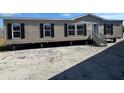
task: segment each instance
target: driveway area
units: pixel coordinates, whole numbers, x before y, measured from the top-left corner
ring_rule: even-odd
[[[114,43],[109,43],[108,46],[102,47],[87,45],[68,46],[64,47],[45,48],[35,49],[22,50],[10,51],[0,52],[0,79],[15,80],[33,80],[60,79],[87,79],[124,79],[124,41],[121,39]]]

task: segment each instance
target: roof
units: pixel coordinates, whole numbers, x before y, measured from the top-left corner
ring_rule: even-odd
[[[12,19],[17,20],[59,20],[57,21],[61,20],[65,20],[70,21],[68,20],[72,21],[70,20],[75,20],[82,17],[90,16],[95,17],[103,21],[124,21],[122,20],[110,19],[106,19],[95,15],[90,13],[85,14],[74,18],[72,18],[61,19],[49,18],[30,18],[32,17],[28,18],[16,17],[1,17],[6,20]]]
[[[26,17],[28,18],[16,17],[3,17],[3,19],[13,19],[26,20],[72,20],[70,19],[61,19],[49,18],[34,18],[28,17],[30,18]]]
[[[95,17],[102,20],[107,20],[103,18],[95,15],[93,14],[88,13],[86,14],[82,16],[83,15],[73,18],[73,20],[83,17],[88,16],[90,16]]]
[[[105,19],[108,21],[123,21],[123,20],[111,19]]]

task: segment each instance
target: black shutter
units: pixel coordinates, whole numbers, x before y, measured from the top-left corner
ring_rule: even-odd
[[[88,35],[87,34],[87,31],[86,24],[84,24],[84,36]]]
[[[25,24],[23,23],[21,23],[21,39],[24,39],[25,37]]]
[[[54,24],[51,24],[51,37],[54,37]]]
[[[68,36],[67,31],[67,24],[64,24],[64,36],[67,37]]]
[[[111,35],[113,35],[113,24],[111,24]]]
[[[7,25],[7,35],[8,39],[12,39],[12,25],[13,24],[9,23]]]
[[[43,23],[41,23],[40,26],[40,38],[43,38],[44,36],[43,25]]]
[[[106,24],[104,24],[104,35],[106,35]]]

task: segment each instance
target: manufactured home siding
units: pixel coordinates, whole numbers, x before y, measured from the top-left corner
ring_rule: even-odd
[[[25,34],[26,40],[33,40],[31,39],[36,40],[40,38],[40,28],[39,24],[25,24],[25,31],[26,33]]]
[[[123,36],[122,28],[123,30],[122,21],[116,21],[112,22],[114,21],[108,21],[110,22],[105,22],[106,24],[109,23],[113,24],[113,34],[112,35],[108,34],[105,36],[108,38],[122,38],[123,37],[122,34]]]
[[[55,36],[57,38],[63,38],[64,36],[64,24],[54,24]]]
[[[113,26],[113,34],[111,35],[107,35],[106,34],[107,38],[120,38],[122,35],[122,26]]]
[[[13,23],[19,23],[23,22],[25,25],[25,39],[12,39],[10,40],[6,39],[6,44],[16,44],[31,43],[50,42],[63,41],[82,40],[86,40],[88,37],[89,34],[90,36],[91,29],[88,33],[88,29],[89,29],[87,26],[87,36],[84,36],[80,35],[82,36],[78,35],[74,36],[69,36],[65,37],[64,34],[64,22],[62,23],[55,23],[54,21],[54,36],[53,38],[49,37],[40,38],[40,24],[41,22],[25,21],[19,21],[17,20],[15,21],[16,20],[10,22]],[[5,29],[7,24],[7,23],[11,21],[8,21],[7,21],[5,25]]]
[[[11,44],[17,44],[32,43],[36,43],[49,42],[66,41],[83,40],[92,39],[93,24],[98,24],[98,28],[99,32],[100,33],[104,34],[104,24],[107,23],[112,23],[113,25],[113,35],[106,35],[107,38],[113,38],[122,37],[122,21],[115,22],[111,21],[107,22],[107,21],[105,22],[100,19],[94,17],[88,16],[84,17],[81,17],[74,20],[28,20],[10,19],[7,20],[6,18],[4,21],[4,31],[5,43],[6,45]],[[24,25],[25,33],[25,38],[23,39],[8,39],[7,36],[8,35],[7,32],[7,24],[9,23],[24,23],[25,27]],[[65,29],[64,24],[86,24],[86,36],[82,35],[76,35],[72,36],[68,35],[65,37]],[[54,24],[54,37],[45,37],[41,38],[40,35],[40,24],[42,23],[47,23]]]

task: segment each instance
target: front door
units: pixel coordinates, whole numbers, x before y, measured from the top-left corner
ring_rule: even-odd
[[[99,34],[97,33],[99,33],[98,30],[98,24],[93,24],[93,33]]]

